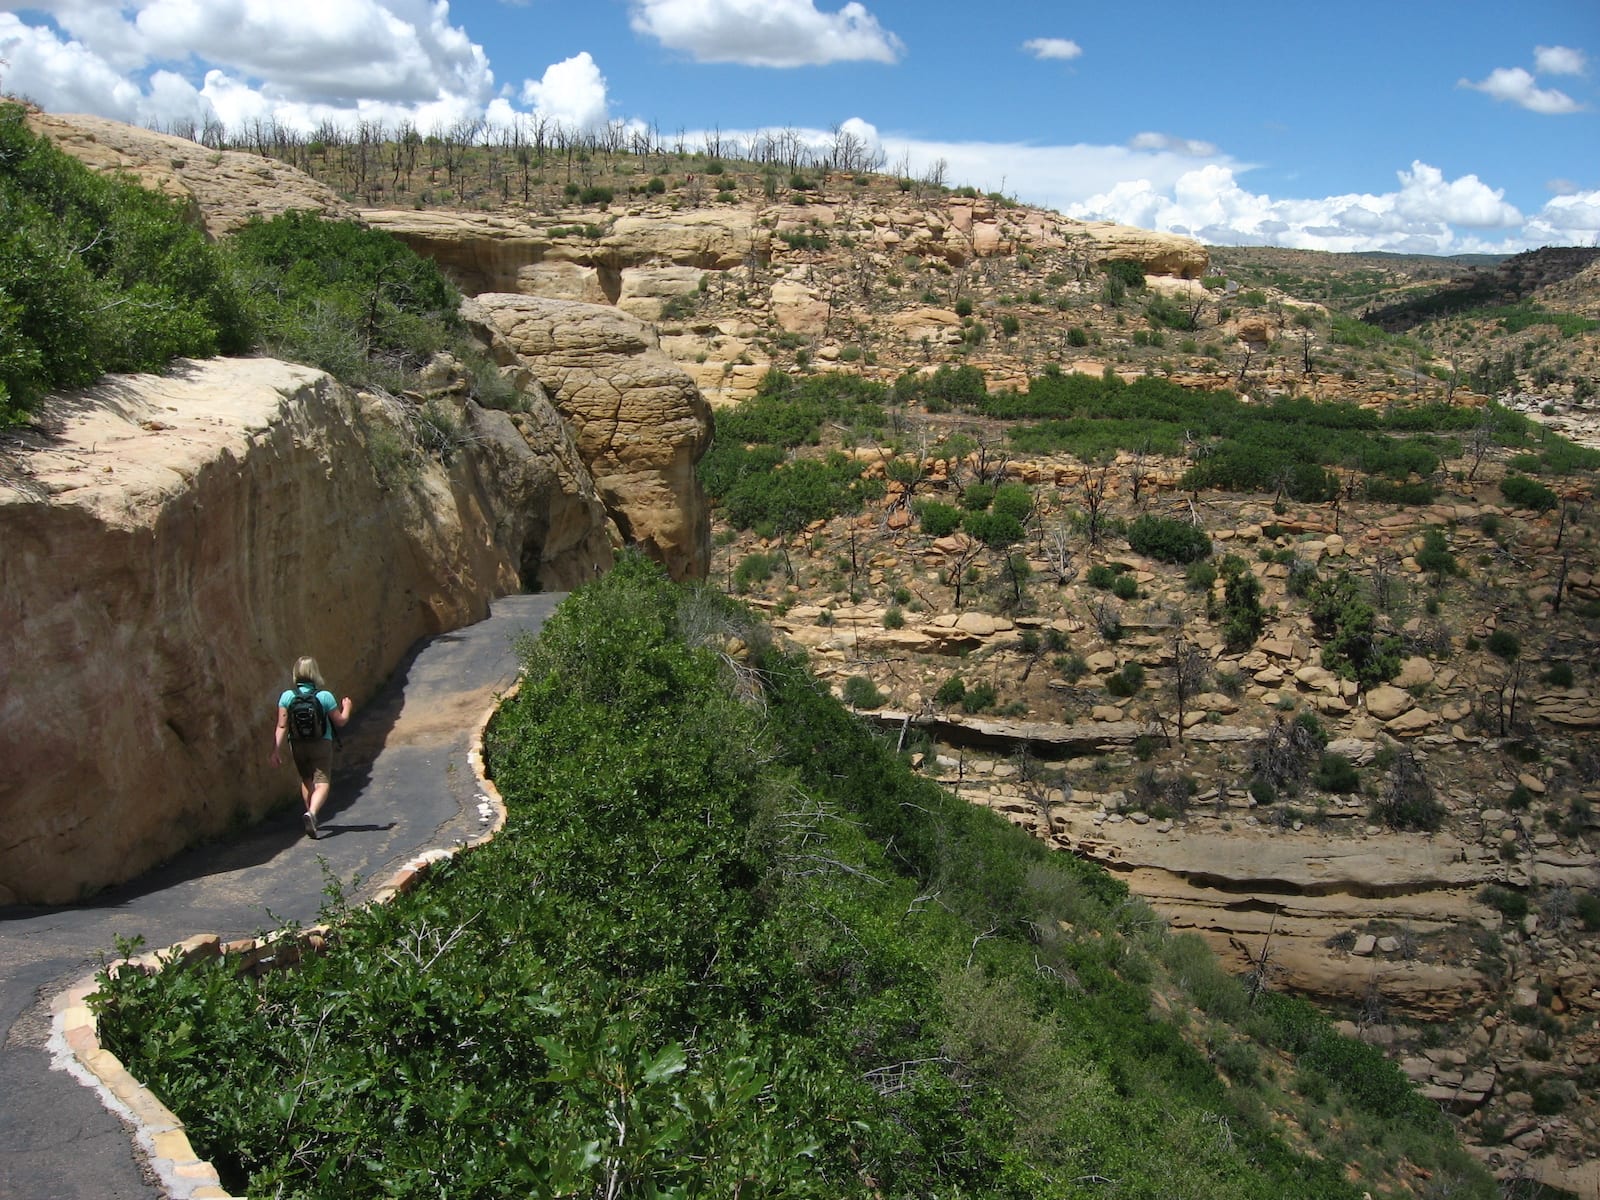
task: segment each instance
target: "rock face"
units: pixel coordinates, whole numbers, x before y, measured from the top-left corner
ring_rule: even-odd
[[[415,639],[480,618],[491,598],[533,583],[560,589],[589,576],[612,557],[603,510],[558,416],[536,397],[516,416],[466,405],[460,417],[465,437],[451,467],[393,455],[408,433],[389,419],[396,402],[362,401],[320,371],[264,359],[180,363],[170,376],[111,377],[92,389],[48,401],[35,420],[44,431],[8,446],[0,460],[0,656],[9,676],[0,706],[0,741],[8,768],[0,791],[0,902],[68,903],[89,890],[131,877],[242,815],[257,816],[293,789],[285,772],[270,770],[264,758],[275,697],[295,656],[313,654],[336,690],[362,701],[384,679]]]
[[[485,294],[464,303],[463,316],[490,336],[492,352],[502,364],[524,366],[544,385],[557,409],[573,427],[576,443],[610,515],[625,537],[664,563],[675,578],[704,577],[710,559],[709,508],[694,474],[694,465],[711,443],[711,410],[691,379],[659,350],[654,331],[642,321],[610,307],[508,294]]]
[[[330,189],[300,171],[277,161],[242,152],[211,150],[189,139],[163,134],[95,116],[78,114],[62,115],[30,111],[26,121],[34,133],[53,139],[62,150],[97,170],[128,173],[144,186],[182,201],[210,236],[219,237],[245,224],[252,216],[271,217],[292,209],[346,218],[355,216],[355,210]]]

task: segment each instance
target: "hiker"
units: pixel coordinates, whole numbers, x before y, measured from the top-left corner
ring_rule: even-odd
[[[352,701],[348,696],[338,703],[331,692],[327,691],[316,659],[302,656],[293,667],[293,686],[279,697],[273,749],[269,760],[274,768],[280,765],[284,738],[289,738],[299,778],[304,810],[302,820],[306,835],[314,840],[318,835],[317,814],[325,803],[331,786],[334,730],[345,726],[351,715]]]

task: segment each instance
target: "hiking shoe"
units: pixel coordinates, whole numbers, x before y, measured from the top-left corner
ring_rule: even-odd
[[[318,828],[315,816],[310,810],[303,812],[303,825],[306,835],[313,840],[317,839],[318,835]]]

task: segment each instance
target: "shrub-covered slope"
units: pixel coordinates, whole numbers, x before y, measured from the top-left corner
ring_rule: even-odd
[[[724,598],[668,585],[655,568],[631,559],[566,603],[525,655],[525,684],[492,725],[488,756],[512,817],[493,844],[439,866],[423,887],[381,909],[347,914],[339,949],[290,971],[251,981],[218,964],[108,981],[102,1016],[105,1041],[178,1112],[230,1182],[260,1196],[888,1196],[1351,1197],[1408,1193],[1419,1168],[1451,1195],[1490,1195],[1493,1188],[1454,1144],[1446,1122],[1373,1049],[1336,1037],[1309,1005],[1264,992],[1252,999],[1193,938],[1174,938],[1118,883],[918,778]]]

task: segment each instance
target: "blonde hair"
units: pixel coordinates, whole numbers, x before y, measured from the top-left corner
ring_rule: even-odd
[[[313,657],[306,656],[298,659],[294,665],[292,674],[295,683],[308,682],[314,684],[317,689],[321,690],[325,688],[325,683],[317,663]]]

